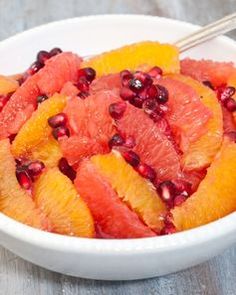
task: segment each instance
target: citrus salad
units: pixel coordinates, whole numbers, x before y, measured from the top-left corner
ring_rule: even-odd
[[[23,74],[12,76],[0,75],[0,212],[24,224],[47,231],[65,235],[92,238],[139,238],[170,234],[203,225],[220,218],[236,210],[236,69],[233,63],[207,60],[179,59],[179,51],[175,46],[146,41],[126,46],[85,60],[76,54],[56,48],[38,52],[36,60]]]

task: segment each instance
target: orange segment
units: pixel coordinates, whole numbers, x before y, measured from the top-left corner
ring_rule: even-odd
[[[218,219],[236,210],[236,172],[236,144],[226,139],[219,153],[208,169],[207,174],[200,184],[197,191],[181,206],[174,209],[172,211],[174,223],[178,230],[185,230],[205,224]]]
[[[29,156],[30,159],[33,160],[37,160],[41,161],[48,167],[53,167],[57,166],[58,163],[61,158],[63,157],[62,152],[58,143],[53,137],[49,137],[49,139],[36,146],[31,150],[31,154]]]
[[[179,52],[176,46],[165,44],[161,44],[157,42],[147,41],[137,43],[121,47],[121,48],[110,51],[94,57],[89,60],[82,63],[81,67],[91,67],[95,69],[98,76],[119,72],[125,69],[134,70],[138,68],[142,67],[143,70],[148,70],[154,66],[158,66],[163,69],[164,72],[169,73],[178,73],[180,68],[179,59]]]
[[[52,223],[53,231],[59,233],[73,236],[90,237],[94,237],[94,228],[93,219],[87,206],[79,196],[71,181],[56,168],[52,168],[42,174],[35,184],[34,189],[34,197],[37,205],[50,219]]]
[[[8,140],[2,140],[0,143],[0,201],[0,212],[1,212],[14,219],[27,225],[38,228],[48,230],[49,226],[48,220],[45,215],[40,212],[36,207],[32,199],[28,193],[20,187],[15,175],[15,162],[13,157],[10,152],[10,144]]]
[[[16,137],[12,145],[12,150],[13,154],[17,157],[29,153],[31,149],[39,144],[43,141],[48,138],[51,132],[51,127],[49,126],[47,121],[49,117],[55,115],[63,110],[65,106],[66,102],[66,97],[62,95],[56,94],[49,99],[40,104],[38,108],[32,115],[28,121],[23,125]]]
[[[220,148],[222,141],[223,131],[222,110],[215,93],[210,88],[205,86],[201,83],[187,76],[179,75],[173,75],[172,77],[185,83],[193,88],[197,93],[201,99],[201,101],[207,108],[211,110],[212,115],[207,124],[207,132],[194,142],[190,143],[188,150],[184,154],[182,160],[182,165],[185,170],[189,170],[200,169],[209,166],[213,159],[216,154]]]
[[[163,221],[161,217],[165,213],[166,209],[164,204],[158,196],[155,189],[150,182],[146,180],[142,177],[128,164],[126,162],[118,152],[114,152],[106,155],[101,155],[93,156],[91,159],[92,162],[98,170],[100,174],[104,176],[108,180],[112,187],[117,193],[120,198],[135,212],[136,212],[143,222],[155,231],[160,232],[163,226]]]
[[[0,95],[7,95],[9,93],[13,92],[19,87],[19,83],[15,80],[12,78],[1,75],[0,76]]]

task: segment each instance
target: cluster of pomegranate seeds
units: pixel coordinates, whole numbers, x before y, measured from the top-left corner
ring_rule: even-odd
[[[32,187],[32,183],[35,179],[35,177],[39,176],[42,172],[45,167],[44,163],[40,161],[26,162],[22,162],[17,160],[16,172],[16,176],[18,181],[22,188],[28,190]]]
[[[37,97],[37,104],[39,104],[43,102],[48,99],[48,96],[46,95],[41,95]]]
[[[0,95],[0,112],[1,112],[3,108],[6,104],[10,98],[12,94],[11,92],[10,94],[4,95]]]
[[[96,72],[93,68],[89,67],[85,67],[87,68],[83,68],[79,69],[78,74],[78,80],[77,85],[76,85],[80,92],[78,95],[81,99],[85,99],[89,94],[89,86],[96,76]]]
[[[125,102],[118,102],[116,103],[112,103],[109,107],[109,112],[110,116],[114,119],[121,119],[124,114],[125,111],[127,106]]]
[[[230,86],[223,85],[218,87],[217,86],[216,91],[218,99],[221,103],[221,104],[225,106],[225,107],[229,112],[233,112],[236,111],[236,102],[233,98],[233,96],[236,92],[236,90],[234,87]]]
[[[176,206],[179,206],[192,194],[191,185],[189,182],[182,180],[177,180],[175,181],[165,181],[159,184],[157,188],[157,190],[160,196],[165,203],[166,203],[169,208],[172,208]]]
[[[61,158],[59,162],[58,166],[61,172],[69,178],[72,180],[70,181],[74,181],[74,180],[76,177],[76,171],[69,165],[67,160],[65,158]]]
[[[59,137],[68,136],[69,138],[70,134],[69,130],[66,126],[67,120],[68,122],[67,117],[65,113],[58,113],[58,114],[49,118],[48,121],[49,126],[53,128],[52,133],[53,137],[56,139],[61,138]]]
[[[120,74],[122,85],[122,87],[120,91],[120,95],[123,100],[127,101],[136,107],[145,109],[144,110],[151,118],[156,120],[156,116],[162,117],[168,110],[167,106],[165,105],[168,100],[169,96],[168,90],[164,87],[160,85],[154,83],[154,79],[159,79],[162,75],[162,70],[158,67],[154,67],[147,73],[139,71],[132,73],[127,70],[122,71]]]
[[[36,61],[32,63],[32,64],[19,80],[20,85],[30,76],[34,75],[36,73],[42,68],[44,67],[46,61],[52,57],[62,52],[62,50],[61,49],[56,47],[57,48],[54,48],[48,52],[49,51],[42,50],[37,53]]]

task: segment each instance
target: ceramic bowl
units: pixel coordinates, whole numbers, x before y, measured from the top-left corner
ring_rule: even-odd
[[[178,271],[200,263],[216,255],[236,242],[236,212],[219,220],[198,228],[168,236],[152,238],[120,240],[101,240],[70,237],[43,232],[26,226],[0,214],[0,244],[21,257],[29,261],[45,268],[65,274],[86,278],[110,280],[125,280],[146,278],[163,275]],[[65,50],[74,51],[83,56],[97,53],[141,40],[158,40],[164,42],[173,42],[179,38],[199,28],[190,24],[169,19],[156,17],[136,15],[105,15],[76,18],[52,23],[32,29],[0,42],[0,72],[6,74],[11,74],[23,71],[32,61],[40,49],[48,49],[58,46]],[[221,37],[191,50],[184,54],[196,58],[208,58],[225,61],[235,60],[236,48],[236,43],[228,38]]]

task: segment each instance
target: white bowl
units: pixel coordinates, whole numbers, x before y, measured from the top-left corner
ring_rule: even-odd
[[[200,263],[212,257],[236,242],[236,212],[217,221],[201,227],[169,236],[130,240],[95,240],[63,236],[44,232],[28,227],[0,214],[0,244],[25,259],[48,269],[67,274],[85,278],[112,280],[123,280],[147,278],[171,273]],[[168,19],[148,16],[124,15],[112,15],[108,16],[97,16],[77,18],[53,23],[35,28],[10,38],[0,43],[0,73],[10,74],[22,71],[32,62],[37,51],[58,46],[66,50],[71,50],[83,55],[93,54],[125,44],[141,40],[159,40],[165,42],[172,42],[180,37],[197,29],[197,27],[186,23]],[[235,60],[236,43],[228,38],[222,37],[189,51],[187,55],[198,58],[210,58],[218,60]]]

